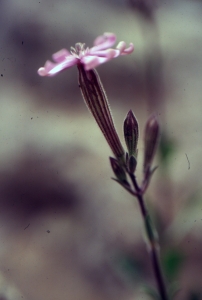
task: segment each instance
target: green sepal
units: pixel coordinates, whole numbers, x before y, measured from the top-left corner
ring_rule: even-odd
[[[111,166],[113,171],[115,175],[118,180],[125,183],[126,181],[127,183],[127,178],[126,173],[123,167],[121,162],[120,162],[116,159],[112,157],[108,158],[110,159]]]

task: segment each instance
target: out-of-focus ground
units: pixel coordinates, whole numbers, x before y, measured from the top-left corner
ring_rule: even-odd
[[[55,52],[62,48],[69,48],[77,42],[84,42],[90,47],[95,38],[104,32],[115,32],[119,41],[134,42],[135,50],[132,55],[119,58],[99,67],[98,71],[108,95],[117,129],[122,138],[122,124],[128,110],[132,109],[138,119],[141,130],[138,159],[138,179],[141,180],[141,164],[144,147],[142,140],[144,124],[151,113],[156,113],[162,128],[161,151],[156,162],[159,167],[155,174],[147,193],[148,204],[159,232],[164,266],[169,281],[178,281],[181,288],[175,299],[198,299],[202,289],[202,202],[201,198],[202,150],[202,54],[202,1],[159,1],[157,8],[152,9],[152,1],[145,1],[149,8],[141,11],[127,1],[70,0],[66,1],[40,0],[1,0],[0,5],[0,199],[0,299],[55,300],[149,299],[141,288],[143,284],[153,285],[154,281],[145,244],[142,223],[137,202],[118,185],[109,178],[113,176],[108,160],[111,152],[95,122],[83,103],[78,87],[76,68],[70,69],[52,78],[42,78],[37,75],[37,70]]]

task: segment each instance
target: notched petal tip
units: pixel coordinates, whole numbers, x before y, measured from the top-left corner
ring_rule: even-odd
[[[123,41],[121,41],[121,43],[120,41],[116,47],[116,49],[117,49],[121,52],[123,52],[124,51],[126,47],[126,43]]]
[[[116,49],[120,51],[120,55],[124,55],[132,53],[134,50],[134,46],[132,42],[131,44],[130,42],[129,47],[126,48],[126,43],[123,41],[121,41],[116,47]]]
[[[128,49],[127,47],[124,51],[125,54],[129,54],[133,52],[134,51],[134,47],[133,43],[130,43]]]

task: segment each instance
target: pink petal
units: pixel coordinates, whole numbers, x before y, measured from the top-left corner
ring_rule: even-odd
[[[123,41],[121,41],[121,43],[120,41],[116,47],[116,50],[117,48],[120,52],[124,51],[125,47],[126,49],[126,43]]]
[[[116,46],[116,50],[117,48],[120,52],[120,55],[124,55],[132,53],[134,50],[134,45],[131,43],[130,43],[128,48],[126,48],[126,43],[122,41],[123,42],[121,42]]]
[[[38,74],[41,76],[48,76],[48,72],[55,66],[55,64],[48,60],[45,64],[44,67],[39,68],[38,70]]]
[[[66,60],[60,63],[56,64],[55,65],[48,73],[49,76],[52,76],[56,74],[65,69],[69,68],[74,65],[78,62],[78,59],[72,56],[71,56],[67,58],[66,59]]]
[[[115,49],[109,49],[97,51],[92,51],[92,49],[90,49],[89,52],[89,54],[93,56],[104,57],[112,58],[117,56],[117,50]]]
[[[134,47],[133,43],[130,43],[128,49],[127,47],[124,51],[124,53],[129,54],[133,52],[134,51]]]
[[[71,55],[69,51],[66,49],[62,49],[52,55],[54,61],[60,63],[58,62],[62,62],[66,57]]]
[[[83,63],[85,68],[85,70],[89,70],[94,68],[99,65],[106,62],[107,61],[111,59],[112,58],[104,57],[90,56],[86,56],[81,59],[81,63]]]
[[[37,71],[40,76],[46,76],[47,74],[47,73],[44,67],[42,67],[37,70],[39,71]]]
[[[46,62],[44,68],[40,68],[38,71],[38,74],[41,76],[53,76],[61,71],[74,65],[77,64],[78,60],[78,59],[72,56],[68,56],[65,60],[61,62],[56,64],[49,61]]]
[[[100,36],[97,37],[94,42],[94,48],[93,46],[90,50],[94,52],[94,51],[103,50],[108,48],[112,46],[116,42],[116,38],[115,34],[111,33],[104,33],[104,35]]]
[[[63,70],[81,62],[84,66],[87,71],[114,58],[120,55],[124,55],[132,53],[134,49],[133,43],[130,43],[128,48],[126,48],[126,43],[122,41],[117,45],[116,49],[109,48],[115,43],[116,39],[115,34],[111,33],[105,33],[101,36],[99,36],[94,40],[94,45],[91,49],[87,48],[86,50],[78,49],[80,52],[77,59],[77,55],[73,55],[66,49],[62,49],[52,55],[53,59],[55,63],[48,61],[45,63],[44,67],[39,68],[38,73],[41,76],[52,76],[58,73]],[[82,45],[79,42],[78,45]]]

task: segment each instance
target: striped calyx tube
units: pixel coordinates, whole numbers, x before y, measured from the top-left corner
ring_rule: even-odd
[[[125,152],[123,148],[115,128],[114,124],[110,110],[108,100],[99,76],[96,70],[92,69],[87,72],[82,64],[77,64],[78,69],[79,77],[78,76],[79,85],[84,101],[92,114],[101,130],[109,145],[116,158],[120,160],[120,161],[124,161]]]

